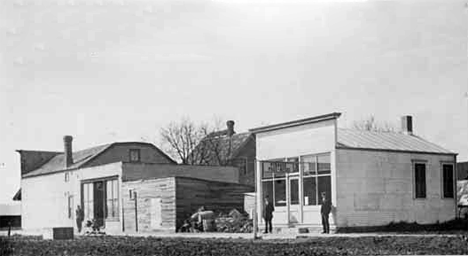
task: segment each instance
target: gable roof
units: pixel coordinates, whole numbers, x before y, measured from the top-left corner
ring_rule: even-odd
[[[162,154],[163,157],[167,158],[170,162],[175,163],[175,161],[168,156],[158,148],[151,143],[137,142],[116,142],[114,143],[106,144],[85,149],[79,151],[73,152],[73,164],[66,168],[65,165],[65,157],[64,153],[60,153],[52,158],[47,162],[35,170],[23,175],[23,177],[28,177],[41,175],[48,174],[65,170],[73,169],[77,169],[83,167],[93,159],[115,145],[130,144],[134,144],[134,143],[147,145],[152,147]]]
[[[339,128],[337,136],[337,148],[359,149],[380,150],[426,153],[443,154],[451,154],[455,155],[457,154],[428,141],[418,136],[394,132],[385,132],[365,131]]]
[[[227,136],[227,130],[223,130],[211,133],[201,140],[201,141],[194,150],[195,153],[199,149],[206,143],[213,143],[217,149],[220,158],[224,160],[233,159],[237,157],[241,152],[250,139],[254,138],[252,133],[248,132],[240,133],[236,133],[231,136]],[[207,149],[208,158],[213,158],[213,150],[210,145]],[[193,154],[191,155],[197,155]]]

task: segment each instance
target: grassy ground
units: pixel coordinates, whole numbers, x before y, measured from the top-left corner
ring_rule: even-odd
[[[404,237],[400,236],[370,237],[319,237],[290,240],[260,240],[236,239],[211,239],[189,238],[119,237],[106,236],[102,237],[80,237],[74,240],[43,240],[37,237],[30,237],[14,236],[10,238],[0,237],[0,255],[24,256],[33,255],[61,255],[65,256],[86,255],[178,255],[246,255],[384,255],[407,254],[468,254],[468,239],[463,235],[449,237],[441,235],[439,236],[412,236]]]

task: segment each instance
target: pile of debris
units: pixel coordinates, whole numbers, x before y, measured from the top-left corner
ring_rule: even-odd
[[[232,233],[251,233],[253,230],[253,220],[249,219],[247,214],[241,214],[238,210],[234,209],[227,214],[221,212],[215,219],[215,223],[217,232]]]

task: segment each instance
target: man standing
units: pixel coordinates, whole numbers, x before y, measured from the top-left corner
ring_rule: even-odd
[[[264,233],[268,233],[268,230],[271,234],[272,232],[272,221],[274,208],[273,204],[269,201],[269,197],[267,194],[265,197],[265,201],[263,209],[263,217],[265,221],[265,229]]]
[[[329,233],[329,215],[331,211],[331,202],[328,198],[327,200],[326,194],[324,191],[322,194],[321,214],[322,220],[323,230],[322,234],[325,233]]]
[[[82,225],[82,223],[84,219],[84,214],[83,210],[80,205],[78,205],[75,214],[76,212],[76,221],[78,232],[79,233],[81,233]]]

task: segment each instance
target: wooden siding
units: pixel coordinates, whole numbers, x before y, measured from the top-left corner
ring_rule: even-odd
[[[139,143],[126,143],[124,144],[119,144],[112,146],[107,150],[97,157],[86,164],[87,167],[101,165],[109,163],[118,162],[130,162],[129,155],[130,149],[140,149],[140,163],[155,163],[174,164],[173,162],[152,146]]]
[[[161,209],[161,230],[175,231],[175,225],[176,219],[175,210],[175,180],[173,177],[167,178],[147,180],[142,180],[130,182],[123,182],[122,189],[124,220],[125,233],[132,233],[136,231],[135,218],[135,201],[130,199],[130,195],[129,190],[133,190],[137,192],[137,205],[138,227],[138,232],[143,232],[158,231],[151,228],[151,199],[161,198],[162,202]]]
[[[161,164],[126,163],[125,163],[123,165],[123,180],[126,181],[156,178],[179,177],[188,177],[223,182],[238,183],[239,179],[238,173],[238,169],[234,167],[210,166],[183,165]]]
[[[200,207],[203,206],[207,209],[217,212],[221,211],[226,212],[235,208],[240,211],[244,211],[244,193],[251,192],[255,189],[251,186],[239,184],[218,182],[196,179],[180,177],[176,177],[176,191],[177,227],[179,227],[183,222],[186,219]]]

